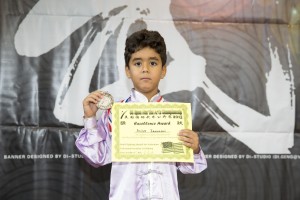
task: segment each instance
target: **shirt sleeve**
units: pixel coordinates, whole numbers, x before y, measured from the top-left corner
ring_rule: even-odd
[[[177,163],[177,166],[180,171],[184,174],[194,174],[199,173],[206,169],[207,167],[207,162],[204,154],[200,146],[200,152],[198,154],[194,154],[194,163]]]
[[[92,118],[85,119],[84,124],[84,128],[80,132],[78,137],[75,142],[76,146],[83,156],[86,161],[91,165],[95,167],[99,167],[111,163],[111,138],[110,133],[107,126],[108,122],[108,112],[104,112],[98,122],[94,117]]]

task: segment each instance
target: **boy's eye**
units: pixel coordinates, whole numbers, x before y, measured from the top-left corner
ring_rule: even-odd
[[[142,66],[142,62],[138,62],[140,61],[134,63],[134,65],[138,67]]]
[[[157,62],[153,61],[151,61],[150,64],[150,66],[157,66]]]

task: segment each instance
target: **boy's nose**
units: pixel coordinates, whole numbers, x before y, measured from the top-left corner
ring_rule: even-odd
[[[142,72],[144,73],[148,73],[149,71],[149,66],[146,64],[145,63],[142,67]]]

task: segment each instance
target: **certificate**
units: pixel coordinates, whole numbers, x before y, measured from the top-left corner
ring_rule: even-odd
[[[178,138],[178,132],[182,129],[192,129],[191,107],[189,103],[170,103],[166,102],[164,103],[114,103],[112,110],[112,161],[115,162],[194,162],[193,151],[191,148],[184,146]]]

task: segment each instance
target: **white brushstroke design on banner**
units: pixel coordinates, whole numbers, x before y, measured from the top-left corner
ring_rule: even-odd
[[[283,70],[277,50],[272,51],[270,44],[270,53],[272,64],[271,71],[267,74],[266,93],[270,114],[266,116],[250,108],[235,101],[215,86],[205,73],[206,60],[202,57],[193,53],[185,40],[176,29],[169,9],[170,1],[136,1],[133,5],[131,1],[120,1],[114,0],[107,2],[100,0],[88,0],[84,1],[78,0],[40,0],[33,8],[21,23],[15,37],[15,46],[18,54],[30,57],[37,57],[53,49],[91,18],[101,13],[103,18],[107,20],[102,30],[97,32],[93,41],[78,63],[76,62],[90,31],[83,40],[68,68],[58,93],[54,110],[54,114],[60,121],[74,124],[82,125],[82,101],[88,93],[90,82],[107,40],[112,35],[119,25],[122,25],[118,38],[117,61],[120,76],[118,81],[106,86],[102,90],[111,92],[116,101],[128,96],[131,86],[125,75],[123,52],[126,35],[130,25],[140,18],[144,20],[149,30],[158,30],[165,39],[170,54],[174,59],[168,67],[168,73],[160,88],[163,94],[184,90],[191,91],[198,87],[202,88],[224,114],[238,125],[234,126],[229,124],[202,99],[201,103],[223,129],[257,153],[290,153],[288,149],[293,146],[293,134],[295,122],[295,104],[294,81],[291,61],[289,57],[290,68],[287,72]],[[187,81],[179,81],[175,77],[180,76],[189,80]],[[119,8],[118,12],[114,15],[110,11]]]

